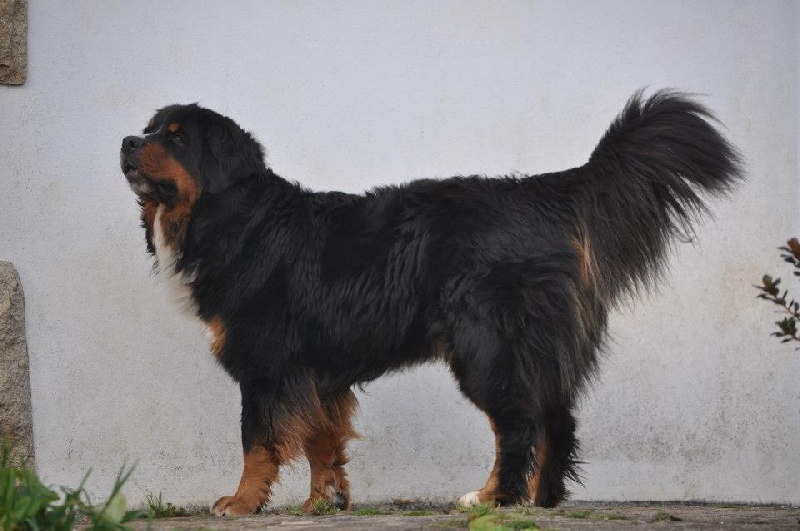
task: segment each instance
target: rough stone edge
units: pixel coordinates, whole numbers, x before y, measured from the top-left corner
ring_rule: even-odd
[[[0,0],[0,84],[13,85],[21,85],[25,83],[27,76],[27,65],[28,1],[24,0]]]
[[[24,464],[34,468],[33,427],[28,353],[25,332],[24,313],[25,309],[23,292],[18,273],[11,262],[0,261],[0,442],[8,436],[11,445],[10,460],[13,465]]]

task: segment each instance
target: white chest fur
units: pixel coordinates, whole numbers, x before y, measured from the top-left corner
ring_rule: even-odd
[[[159,205],[155,215],[153,231],[153,239],[161,280],[165,282],[175,302],[179,309],[191,314],[195,314],[197,308],[193,297],[191,285],[193,275],[182,272],[177,272],[175,268],[178,258],[178,253],[173,247],[167,244],[165,230],[168,230],[163,221],[164,205]]]

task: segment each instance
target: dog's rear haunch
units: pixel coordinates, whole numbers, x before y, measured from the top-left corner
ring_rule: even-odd
[[[705,208],[701,195],[727,193],[741,176],[738,154],[712,125],[713,119],[704,107],[683,94],[663,90],[648,98],[636,93],[608,130],[585,165],[558,173],[492,178],[469,176],[378,188],[362,195],[333,192],[314,193],[282,178],[265,165],[262,146],[232,120],[195,105],[174,105],[160,109],[141,135],[122,140],[121,168],[141,205],[147,245],[182,305],[206,323],[213,354],[241,387],[244,469],[238,491],[217,501],[212,511],[219,515],[252,513],[268,501],[281,465],[304,454],[310,462],[311,487],[306,510],[320,498],[346,510],[350,504],[345,443],[356,435],[350,422],[357,404],[350,386],[432,359],[447,362],[463,394],[487,415],[496,437],[496,461],[484,488],[464,496],[461,501],[508,504],[530,500],[539,506],[552,507],[567,497],[566,479],[577,481],[574,407],[578,396],[595,369],[605,335],[608,311],[622,298],[652,284],[663,268],[670,244]]]

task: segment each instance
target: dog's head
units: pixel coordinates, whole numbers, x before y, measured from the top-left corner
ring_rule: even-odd
[[[263,148],[232,120],[207,109],[193,105],[172,105],[159,110],[144,129],[142,136],[129,136],[123,139],[120,156],[122,170],[131,188],[143,201],[165,206],[166,211],[177,208],[190,210],[203,193],[218,194],[237,182],[263,172],[265,168]]]

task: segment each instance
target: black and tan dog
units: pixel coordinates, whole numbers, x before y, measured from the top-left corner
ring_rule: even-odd
[[[477,176],[421,181],[375,189],[363,195],[312,192],[282,178],[265,165],[262,146],[230,119],[195,105],[174,105],[160,109],[141,135],[122,140],[121,167],[141,205],[147,245],[182,304],[207,324],[213,354],[241,387],[244,469],[238,491],[217,501],[212,510],[218,515],[251,513],[268,501],[281,465],[305,454],[311,465],[311,491],[305,508],[321,497],[342,508],[350,506],[349,484],[344,470],[347,441],[356,435],[350,422],[357,403],[350,387],[392,371],[434,359],[448,364],[462,392],[487,415],[496,436],[496,461],[484,488],[464,496],[461,501],[511,503],[530,500],[541,506],[554,506],[566,497],[565,479],[576,479],[575,400],[595,367],[604,338],[608,309],[640,287],[650,285],[662,270],[671,239],[705,209],[698,192],[725,193],[741,177],[737,153],[710,124],[708,110],[684,95],[665,91],[646,99],[635,94],[599,143],[586,165],[553,174],[491,178]]]

